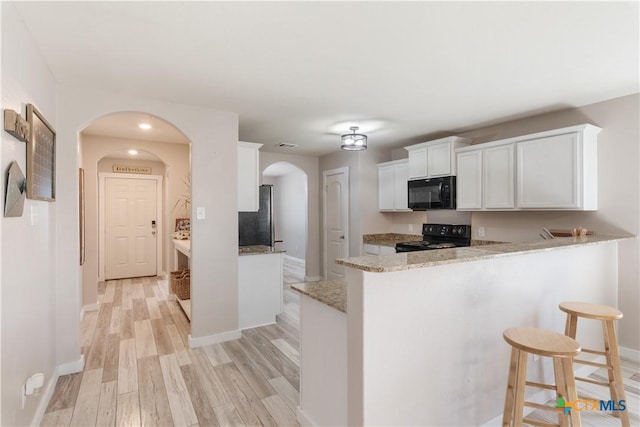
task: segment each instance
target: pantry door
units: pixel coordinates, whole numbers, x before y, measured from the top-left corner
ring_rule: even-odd
[[[159,183],[157,177],[137,177],[133,178],[105,177],[104,182],[104,204],[105,280],[157,275],[158,236],[160,229],[158,219],[158,197]]]
[[[325,280],[345,279],[345,267],[334,262],[339,258],[344,258],[349,256],[349,237],[348,226],[349,212],[348,208],[349,198],[348,168],[340,168],[323,172],[324,195],[323,199],[324,225],[324,274]]]

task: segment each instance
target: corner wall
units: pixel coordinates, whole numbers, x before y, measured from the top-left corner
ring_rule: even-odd
[[[58,201],[50,202],[27,199],[22,216],[6,218],[0,213],[1,252],[0,272],[1,330],[1,401],[0,425],[28,425],[38,421],[37,414],[46,393],[27,398],[25,408],[21,408],[21,387],[28,377],[41,371],[45,376],[45,389],[55,379],[57,360],[56,354],[57,342],[60,333],[56,326],[56,290],[60,285],[55,276],[57,256],[55,249],[56,237],[56,221],[63,211]],[[58,112],[56,102],[56,82],[12,3],[1,2],[1,15],[2,70],[1,79],[1,109],[14,109],[26,119],[26,103],[32,103],[54,128],[58,128]],[[3,201],[6,193],[6,173],[11,162],[16,161],[26,177],[26,145],[2,130],[0,155],[2,175],[0,189]],[[56,197],[66,188],[56,183]],[[76,199],[75,210],[79,210]],[[79,353],[73,360],[79,359]]]

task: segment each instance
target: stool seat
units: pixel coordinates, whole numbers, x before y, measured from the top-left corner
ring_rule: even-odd
[[[509,328],[503,332],[503,336],[506,342],[512,346],[529,353],[550,357],[573,357],[579,354],[581,350],[579,343],[568,336],[551,331],[537,328]]]
[[[623,317],[623,313],[616,308],[604,305],[582,302],[563,302],[559,304],[560,310],[566,313],[581,317],[599,320],[618,320]]]

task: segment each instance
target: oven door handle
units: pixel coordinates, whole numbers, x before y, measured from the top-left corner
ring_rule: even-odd
[[[444,195],[444,191],[443,184],[441,181],[439,184],[439,189],[438,191],[440,202],[444,202],[445,200]]]

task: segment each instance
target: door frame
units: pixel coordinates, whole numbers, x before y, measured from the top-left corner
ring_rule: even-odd
[[[345,249],[345,256],[349,257],[349,186],[350,184],[349,167],[342,167],[339,168],[328,170],[322,172],[323,178],[322,196],[323,228],[323,276],[324,280],[327,280],[328,274],[328,248],[327,244],[328,240],[327,213],[327,176],[332,175],[343,173],[346,179],[345,191],[343,193],[343,213],[345,228],[345,237],[344,241]]]
[[[98,189],[99,196],[98,205],[98,243],[99,247],[98,252],[98,281],[104,281],[105,276],[105,256],[106,244],[105,240],[106,232],[106,223],[105,219],[106,215],[106,178],[117,178],[145,180],[156,180],[156,227],[157,233],[156,258],[156,277],[163,268],[162,263],[162,248],[164,247],[163,232],[163,218],[162,214],[163,210],[163,176],[159,175],[147,175],[120,173],[98,173],[99,184]]]

